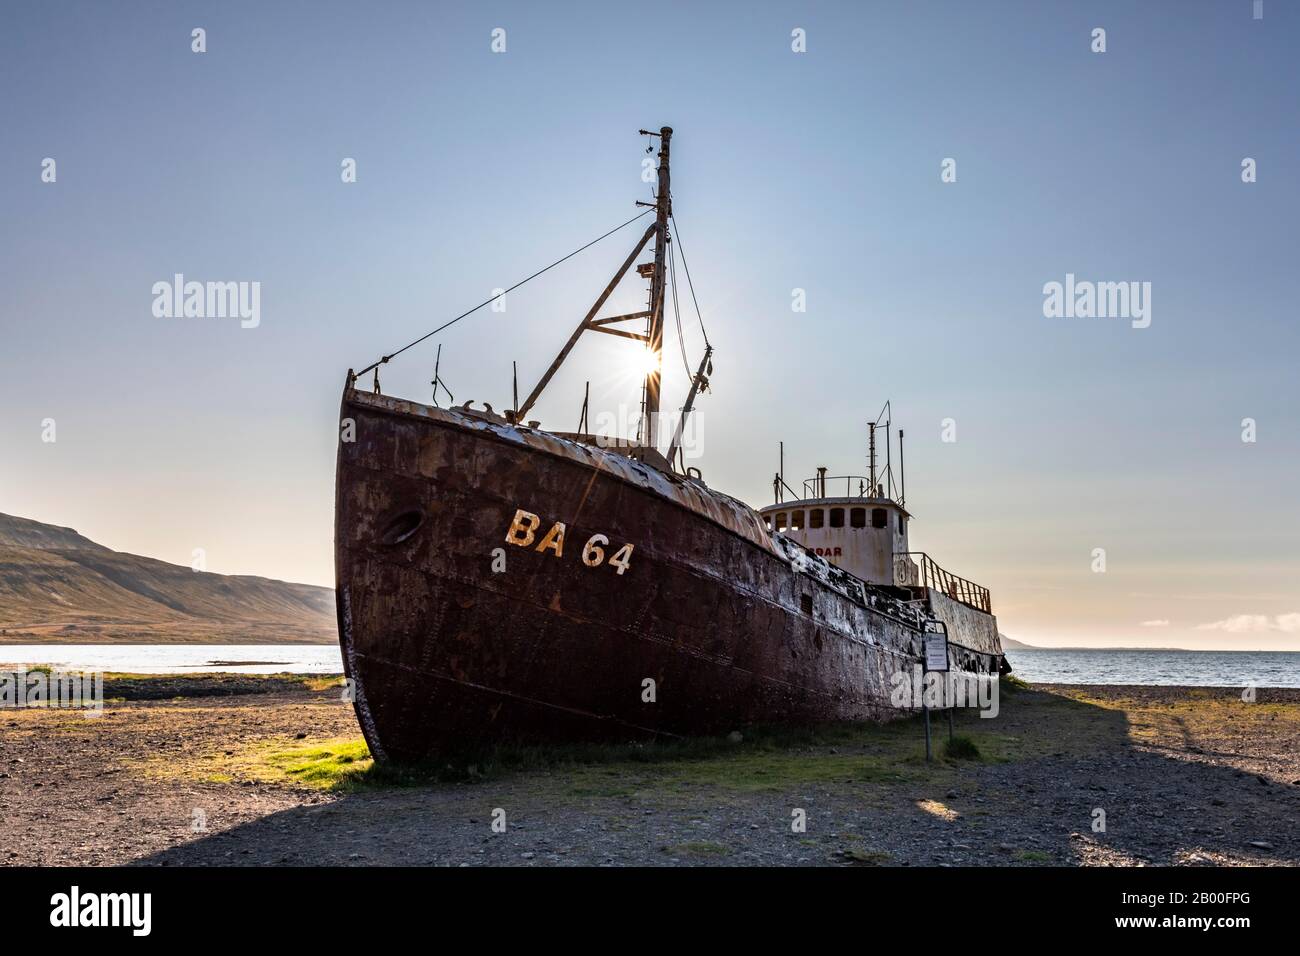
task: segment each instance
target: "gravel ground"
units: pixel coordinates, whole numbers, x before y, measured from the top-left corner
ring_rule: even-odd
[[[960,715],[956,732],[976,740],[984,759],[924,762],[918,721],[827,736],[827,741],[777,746],[749,740],[696,756],[653,763],[598,759],[528,770],[497,770],[467,782],[320,789],[259,766],[257,754],[358,738],[355,718],[336,692],[287,681],[217,681],[215,687],[173,679],[163,700],[154,678],[116,687],[128,700],[110,703],[98,719],[67,711],[0,709],[0,865],[380,864],[463,865],[1293,865],[1300,861],[1300,691],[1260,690],[1257,702],[1243,703],[1237,689],[1046,686],[1005,696],[997,719]],[[937,721],[936,740],[946,739],[946,725]]]

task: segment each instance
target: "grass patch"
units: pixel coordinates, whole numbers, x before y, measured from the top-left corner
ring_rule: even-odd
[[[266,766],[309,788],[337,789],[346,784],[357,782],[374,764],[364,740],[339,740],[319,745],[291,748],[267,753],[264,758]]]
[[[342,675],[334,674],[332,675],[305,675],[300,678],[300,682],[311,691],[322,691],[334,688],[341,688],[346,684]]]
[[[709,788],[738,793],[779,792],[802,786],[858,785],[864,787],[934,780],[945,772],[942,766],[924,763],[923,744],[915,720],[892,725],[848,724],[801,728],[750,728],[739,742],[725,737],[689,738],[619,744],[579,744],[545,747],[500,746],[470,754],[412,765],[375,764],[360,736],[323,741],[260,740],[179,763],[175,759],[151,761],[145,771],[152,775],[222,782],[252,781],[331,790],[386,788],[483,781],[524,773],[536,774],[538,788],[557,788],[571,796],[626,797],[651,789],[671,795]]]
[[[276,738],[253,741],[236,750],[215,752],[186,760],[175,756],[153,759],[138,765],[146,776],[162,779],[184,779],[217,784],[266,783],[315,789],[344,790],[365,785],[374,764],[364,740],[360,736],[309,742]]]
[[[152,775],[222,782],[259,782],[327,790],[383,789],[498,780],[513,775],[530,774],[529,787],[557,798],[632,798],[690,802],[704,789],[725,800],[726,794],[783,793],[810,788],[852,790],[868,805],[874,805],[901,785],[947,785],[962,761],[1003,762],[1023,759],[1059,748],[1056,708],[1079,705],[1036,694],[1025,696],[1026,704],[1042,696],[1032,721],[1022,727],[1003,725],[1001,734],[982,729],[990,723],[963,712],[956,715],[957,730],[966,732],[948,744],[941,735],[935,746],[942,759],[927,763],[924,757],[924,731],[919,717],[886,723],[831,724],[805,727],[749,727],[740,735],[664,739],[616,744],[579,743],[553,746],[498,746],[415,764],[375,764],[359,735],[327,741],[269,738],[184,760],[150,760],[144,771]]]
[[[186,674],[137,674],[108,672],[103,675],[105,695],[125,700],[181,700],[193,698],[220,697],[321,690],[338,682],[340,678],[334,675],[298,675],[285,673],[262,675],[218,672]]]
[[[11,669],[24,671],[28,674],[42,673],[48,677],[53,675],[54,671],[53,666],[48,664],[30,664],[28,665],[12,665]]]
[[[943,749],[945,758],[952,760],[982,760],[981,751],[974,739],[965,735],[956,735],[944,742]]]
[[[628,796],[649,790],[685,794],[704,787],[736,793],[785,792],[793,788],[850,785],[864,790],[864,799],[872,791],[907,783],[938,783],[954,771],[946,762],[926,763],[924,756],[924,736],[918,719],[886,724],[844,724],[805,728],[760,728],[748,730],[739,744],[720,737],[622,748],[548,748],[491,757],[479,768],[492,775],[515,769],[563,769],[557,783],[571,794],[594,796]],[[966,737],[985,761],[1014,760],[1020,748],[1019,738],[985,732]]]
[[[570,795],[594,797],[628,797],[650,788],[678,793],[706,786],[736,792],[782,791],[793,786],[816,784],[890,784],[915,780],[927,775],[921,743],[877,726],[849,726],[823,728],[785,729],[750,729],[740,743],[721,737],[677,739],[619,744],[578,744],[543,747],[499,746],[469,754],[411,765],[376,764],[348,781],[352,785],[385,787],[493,780],[516,774],[533,773],[540,775],[539,786],[558,786]]]
[[[999,694],[1013,695],[1019,692],[1032,690],[1031,684],[1013,674],[1002,674],[999,679]]]
[[[662,767],[657,780],[680,789],[714,787],[735,792],[783,791],[793,787],[850,783],[866,784],[899,783],[917,779],[918,768],[901,765],[887,758],[857,754],[829,754],[817,752],[786,752],[759,750],[727,757],[689,761]]]

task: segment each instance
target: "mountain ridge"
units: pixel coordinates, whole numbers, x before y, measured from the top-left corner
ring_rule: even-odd
[[[0,643],[333,643],[337,637],[332,589],[262,577],[195,572],[188,567],[110,549],[68,528],[0,513]]]
[[[1004,649],[1008,648],[1013,649],[1039,649],[1037,646],[1024,643],[1020,641],[1010,638],[1006,634],[999,633],[999,638]]]

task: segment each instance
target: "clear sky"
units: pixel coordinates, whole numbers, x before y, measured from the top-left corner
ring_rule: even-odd
[[[339,392],[348,366],[361,367],[635,214],[645,142],[636,129],[674,126],[674,209],[716,355],[713,392],[700,402],[701,439],[691,458],[712,485],[758,505],[769,501],[778,440],[786,441],[787,479],[865,471],[865,424],[888,397],[907,436],[907,488],[915,547],[990,588],[1003,631],[1029,643],[1300,649],[1300,465],[1296,237],[1300,213],[1300,7],[1269,0],[1256,21],[1252,0],[1143,2],[761,3],[6,3],[0,15],[0,409],[0,510],[72,527],[109,546],[185,564],[202,547],[210,570],[332,584],[333,470]],[[456,395],[509,407],[512,359],[528,389],[631,247],[630,228],[442,335],[444,374]],[[575,428],[585,380],[599,409],[637,401],[629,377],[611,375],[630,342],[582,342],[535,410],[546,427]],[[1151,282],[1151,326],[1137,330],[1124,318],[1045,318],[1043,286],[1070,273],[1082,280]],[[260,282],[260,321],[154,317],[152,286],[178,272],[192,280]],[[425,401],[437,342],[429,341],[385,369],[384,391]],[[686,375],[671,337],[665,360],[667,407],[679,405]],[[632,284],[609,311],[640,307]],[[356,159],[357,182],[342,183],[343,159]],[[807,312],[792,312],[792,289],[806,290]],[[685,344],[696,357],[701,341],[692,317]],[[1242,442],[1242,419],[1255,419],[1257,441]],[[1256,160],[1257,182],[1242,182],[1244,158]],[[506,52],[491,52],[493,29],[505,29]],[[192,52],[192,29],[202,27],[208,51]],[[806,30],[806,53],[791,51],[794,29]],[[1096,27],[1106,29],[1106,52],[1091,51]],[[956,182],[940,181],[946,158],[956,160]],[[44,159],[55,159],[56,182],[42,182]]]

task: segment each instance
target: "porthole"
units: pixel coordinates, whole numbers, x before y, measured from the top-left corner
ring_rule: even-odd
[[[380,543],[386,546],[394,546],[409,540],[422,526],[424,519],[424,513],[418,510],[409,510],[399,514],[388,522],[380,538]]]

